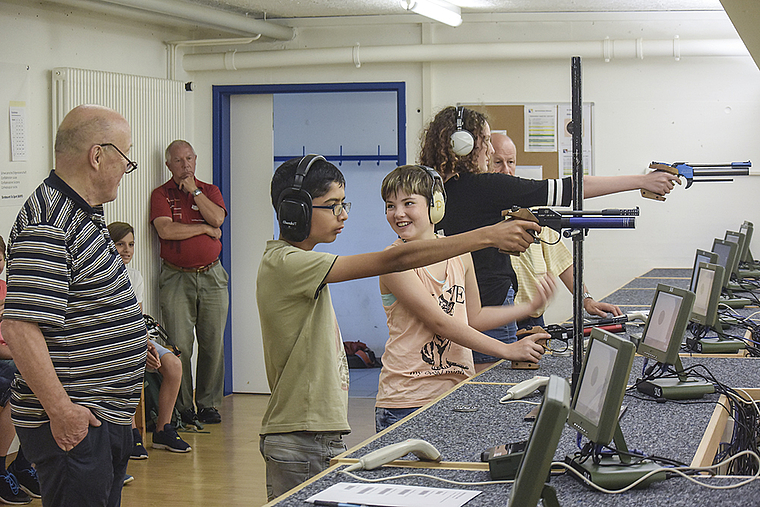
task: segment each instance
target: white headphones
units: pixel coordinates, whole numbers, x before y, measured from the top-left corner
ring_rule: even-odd
[[[457,106],[456,113],[457,113],[456,126],[456,131],[451,136],[451,143],[452,151],[458,156],[465,156],[471,153],[474,147],[474,137],[471,132],[464,129],[463,122],[464,108],[460,106]]]

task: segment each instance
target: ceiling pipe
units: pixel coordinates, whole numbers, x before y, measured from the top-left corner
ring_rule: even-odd
[[[184,70],[188,72],[199,71],[235,70],[301,66],[350,64],[357,67],[369,63],[395,63],[553,59],[563,59],[578,55],[585,59],[625,59],[651,57],[670,57],[678,60],[682,57],[723,56],[749,56],[748,52],[740,39],[685,40],[677,38],[662,40],[618,40],[547,42],[486,43],[480,44],[430,44],[387,46],[356,46],[337,48],[305,49],[188,54],[184,55],[182,61]]]
[[[55,3],[67,5],[92,11],[132,18],[142,22],[149,22],[176,26],[190,23],[203,27],[241,35],[253,36],[259,35],[278,40],[292,40],[295,36],[295,30],[291,27],[252,18],[242,15],[210,8],[197,4],[172,0],[50,0]]]

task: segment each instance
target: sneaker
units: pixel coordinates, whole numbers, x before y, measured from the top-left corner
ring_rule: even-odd
[[[159,449],[166,449],[172,452],[186,453],[192,450],[191,446],[184,441],[178,434],[175,428],[170,424],[165,424],[163,431],[154,432],[152,447]]]
[[[140,460],[149,458],[147,451],[144,446],[141,436],[140,430],[136,428],[133,428],[133,434],[134,446],[130,455],[130,459]]]
[[[4,474],[0,475],[0,502],[12,505],[19,505],[31,503],[32,499],[20,488],[17,478],[10,472],[6,471]]]
[[[30,466],[28,468],[22,469],[18,468],[17,462],[15,461],[8,466],[8,470],[17,480],[21,489],[32,498],[41,498],[41,489],[36,469]]]
[[[198,412],[198,418],[202,423],[211,424],[216,424],[221,422],[221,417],[219,413],[216,408],[212,407],[206,408],[200,408]]]
[[[123,484],[126,485],[134,481],[134,477],[128,474],[125,474]]]

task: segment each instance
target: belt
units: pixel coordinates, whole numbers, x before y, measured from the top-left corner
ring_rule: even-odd
[[[164,265],[174,270],[184,272],[201,273],[205,272],[209,270],[215,266],[220,262],[218,258],[211,263],[204,266],[192,268],[187,268],[175,265],[165,260],[163,260]]]

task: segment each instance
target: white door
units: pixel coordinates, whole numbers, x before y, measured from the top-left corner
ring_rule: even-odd
[[[230,96],[230,196],[231,272],[233,277],[231,281],[232,367],[232,391],[239,393],[270,393],[265,370],[261,332],[255,296],[257,271],[266,241],[273,238],[274,226],[272,218],[273,210],[270,197],[270,185],[272,174],[273,148],[272,95],[247,94]]]

